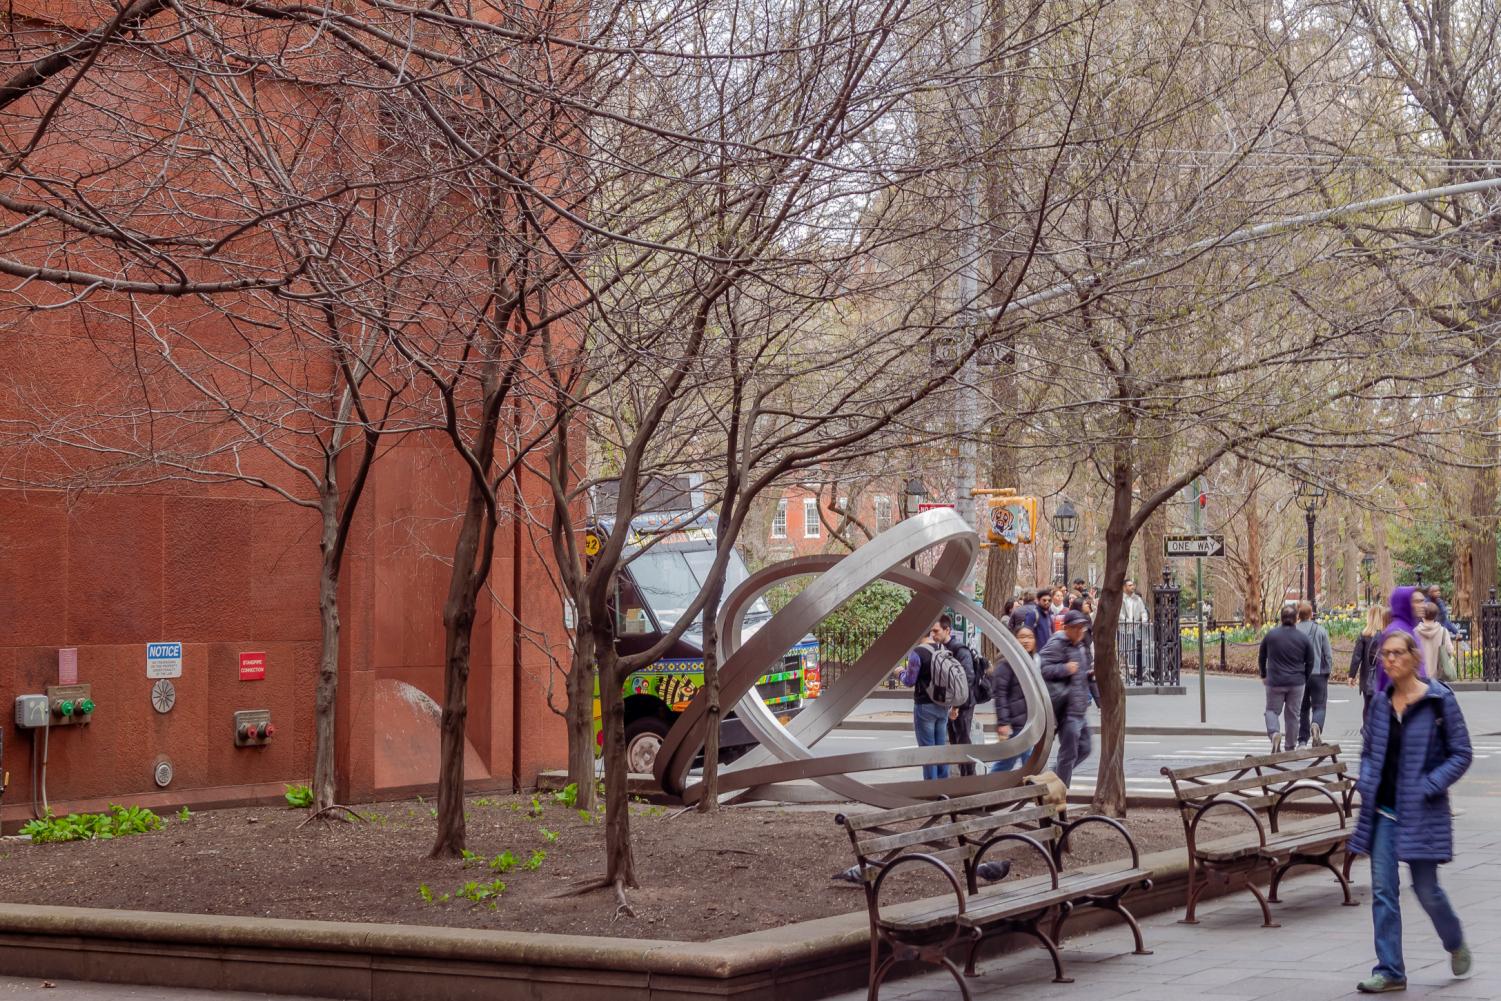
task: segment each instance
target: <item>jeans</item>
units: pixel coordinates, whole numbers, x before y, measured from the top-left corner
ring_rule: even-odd
[[[1085,719],[1081,716],[1067,716],[1059,726],[1057,731],[1058,751],[1054,771],[1066,787],[1070,784],[1074,768],[1089,757],[1092,752],[1091,735]]]
[[[1279,732],[1279,715],[1285,718],[1285,728],[1288,738],[1296,736],[1304,686],[1276,686],[1268,685],[1266,689],[1265,712],[1266,729],[1269,737]]]
[[[1310,721],[1317,724],[1322,732],[1325,723],[1328,699],[1329,675],[1312,674],[1309,678],[1302,697],[1296,743],[1300,745],[1311,742]]]
[[[1372,911],[1377,962],[1372,971],[1389,979],[1406,980],[1402,949],[1402,929],[1399,899],[1399,874],[1396,846],[1398,833],[1396,822],[1378,813],[1375,819],[1371,847]],[[1464,943],[1460,921],[1438,881],[1438,863],[1430,862],[1409,862],[1415,893],[1419,902],[1431,920],[1445,950],[1452,952]]]
[[[931,703],[915,703],[914,708],[914,726],[917,742],[920,747],[946,745],[948,730],[948,708]],[[947,764],[922,765],[923,780],[942,779],[947,778],[949,773]]]
[[[959,709],[957,718],[949,720],[947,724],[948,744],[972,744],[971,727],[974,707],[964,707]],[[957,766],[960,776],[971,776],[975,774],[975,766],[971,763],[964,763]]]
[[[1030,751],[1025,751],[1010,757],[1001,759],[992,763],[989,769],[991,773],[1007,771],[1012,770],[1026,761],[1030,754]]]

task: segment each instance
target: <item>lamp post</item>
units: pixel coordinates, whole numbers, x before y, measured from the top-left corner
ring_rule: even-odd
[[[925,487],[920,478],[912,477],[907,482],[904,488],[903,501],[903,518],[909,517],[916,512],[918,506],[927,495]],[[909,559],[909,568],[916,570],[916,560],[915,555]]]
[[[1376,560],[1373,554],[1365,553],[1361,558],[1361,574],[1364,587],[1365,603],[1368,607],[1372,602],[1371,590],[1372,582]]]
[[[1071,541],[1078,528],[1079,522],[1079,515],[1069,500],[1064,498],[1057,507],[1052,520],[1054,529],[1062,543],[1063,551],[1063,564],[1062,571],[1063,583],[1066,589],[1069,579],[1068,564]]]
[[[1328,497],[1327,492],[1310,479],[1306,478],[1306,474],[1301,474],[1296,486],[1296,500],[1305,513],[1307,526],[1307,565],[1305,587],[1305,596],[1316,612],[1315,541],[1315,528],[1317,512],[1327,503]]]

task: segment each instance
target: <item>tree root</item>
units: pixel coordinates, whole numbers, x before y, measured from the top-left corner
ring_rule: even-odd
[[[613,883],[617,901],[617,908],[611,919],[611,926],[623,916],[637,917],[636,913],[627,900],[623,881],[617,880]]]
[[[312,813],[296,827],[299,830],[315,820],[321,820],[326,823],[339,813],[347,814],[349,818],[368,823],[368,819],[351,808],[340,804],[331,804]]]
[[[612,885],[612,881],[604,878],[597,878],[575,883],[547,896],[551,899],[558,899],[581,895],[598,890],[604,889]]]

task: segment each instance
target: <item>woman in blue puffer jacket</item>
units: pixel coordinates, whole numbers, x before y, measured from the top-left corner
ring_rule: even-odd
[[[1407,632],[1397,631],[1386,634],[1379,652],[1390,684],[1372,698],[1357,787],[1361,804],[1356,829],[1349,843],[1349,851],[1371,856],[1376,963],[1371,977],[1356,986],[1363,994],[1406,990],[1402,945],[1398,861],[1409,863],[1414,891],[1450,956],[1453,976],[1463,979],[1471,974],[1471,956],[1457,915],[1437,879],[1438,865],[1453,860],[1453,831],[1448,789],[1467,771],[1473,756],[1467,728],[1456,697],[1445,684],[1418,676],[1421,655],[1415,639]]]

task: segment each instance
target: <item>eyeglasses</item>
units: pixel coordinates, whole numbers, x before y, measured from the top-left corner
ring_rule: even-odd
[[[1397,650],[1384,650],[1380,651],[1380,656],[1386,660],[1392,660],[1404,655],[1411,653],[1405,649],[1399,649]]]

